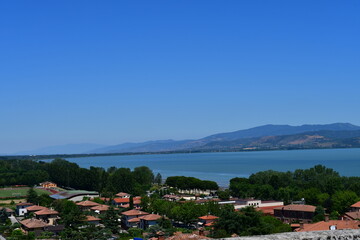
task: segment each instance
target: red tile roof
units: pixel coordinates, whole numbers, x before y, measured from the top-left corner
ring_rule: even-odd
[[[76,205],[84,207],[91,207],[100,205],[101,204],[91,201],[87,200],[85,201],[84,201],[76,203]]]
[[[57,215],[60,213],[58,212],[57,211],[45,208],[46,209],[39,210],[41,211],[37,211],[36,210],[35,215],[41,216],[39,215]]]
[[[265,214],[274,215],[274,209],[277,208],[282,207],[282,205],[280,205],[276,206],[262,207],[256,208],[257,211],[260,211]]]
[[[352,219],[354,220],[359,219],[360,219],[360,212],[348,212],[344,214],[346,215],[344,216],[347,216]]]
[[[85,217],[87,218],[83,221],[89,221],[87,222],[94,221],[98,221],[102,220],[93,216],[92,216],[89,215]]]
[[[140,222],[140,218],[133,218],[127,221],[131,223],[136,222]]]
[[[151,214],[147,215],[139,217],[141,219],[147,221],[153,221],[157,220],[161,218],[161,216],[157,214]]]
[[[275,208],[273,209],[276,210],[282,210],[293,211],[310,212],[315,212],[316,207],[311,205],[303,205],[291,204],[293,205],[288,205]]]
[[[109,210],[110,206],[106,205],[96,205],[98,206],[91,207],[91,210],[105,211]]]
[[[42,228],[46,226],[48,226],[48,224],[38,219],[30,218],[32,219],[26,219],[22,221],[19,222],[27,228],[31,229],[38,228]]]
[[[351,206],[351,207],[356,208],[360,208],[360,201],[356,203],[352,205]]]
[[[117,193],[116,196],[123,197],[130,196],[130,194],[123,192],[119,192],[121,193]]]
[[[336,228],[334,229],[338,230],[349,229],[358,229],[360,228],[359,226],[360,222],[359,221],[347,220],[331,220],[327,222],[323,221],[311,224],[304,224],[304,227],[295,229],[295,231],[299,232],[316,231],[320,231],[331,230],[330,228],[331,226],[335,226]]]
[[[199,219],[204,220],[214,220],[219,218],[216,216],[210,215],[207,215],[199,217]]]
[[[137,216],[144,215],[148,215],[149,213],[138,210],[133,209],[128,211],[122,212],[122,215],[131,216]]]
[[[46,207],[35,205],[31,206],[30,206],[26,208],[28,212],[29,211],[39,211],[44,209],[48,209]]]

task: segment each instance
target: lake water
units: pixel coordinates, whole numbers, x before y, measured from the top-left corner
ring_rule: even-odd
[[[241,152],[211,153],[166,154],[133,155],[119,156],[108,156],[73,158],[67,158],[68,161],[74,162],[83,167],[88,168],[92,166],[107,168],[111,166],[133,168],[139,166],[147,166],[153,170],[155,174],[159,172],[165,179],[168,176],[193,176],[201,179],[212,180],[218,182],[220,186],[228,186],[230,178],[239,177],[247,177],[253,173],[270,169],[278,171],[284,171],[309,168],[317,164],[321,164],[334,169],[344,176],[360,176],[360,149],[318,149],[316,150],[267,151]]]

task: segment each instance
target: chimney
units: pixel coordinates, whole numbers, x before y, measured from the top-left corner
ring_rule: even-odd
[[[329,214],[324,214],[324,218],[325,222],[329,222]]]
[[[300,229],[304,229],[304,222],[302,221],[300,221]]]

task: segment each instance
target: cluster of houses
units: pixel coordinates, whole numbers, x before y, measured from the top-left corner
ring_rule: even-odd
[[[280,220],[285,223],[290,224],[293,230],[297,232],[352,229],[360,229],[360,202],[353,204],[348,212],[343,215],[340,220],[332,220],[326,215],[325,220],[315,223],[311,223],[315,215],[316,206],[307,205],[303,202],[286,205],[281,201],[264,201],[252,198],[245,199],[235,198],[231,198],[227,200],[222,200],[214,196],[199,197],[198,195],[184,194],[180,195],[168,194],[163,196],[163,200],[181,202],[190,201],[194,201],[199,204],[203,204],[210,201],[216,202],[221,205],[226,204],[230,204],[234,206],[235,211],[251,206],[266,215],[272,216]],[[95,197],[99,197],[98,193],[94,192],[80,191],[63,191],[50,196],[55,199],[67,199],[76,202],[76,204],[85,214],[86,218],[84,222],[98,226],[102,226],[101,220],[98,215],[108,212],[111,204],[117,210],[121,209],[125,210],[131,208],[131,210],[123,211],[119,219],[119,223],[124,229],[133,228],[137,228],[146,229],[157,224],[158,220],[165,217],[157,214],[142,211],[141,206],[141,197],[137,196],[132,197],[129,193],[119,192],[113,199],[105,198],[99,198],[107,204],[98,203],[91,200]],[[18,203],[16,206],[16,211],[21,227],[24,232],[33,232],[37,235],[44,231],[52,232],[56,235],[64,229],[64,225],[59,224],[59,213],[53,209],[28,203]],[[218,218],[217,216],[209,215],[199,217],[196,226],[198,228],[199,234],[195,236],[203,236],[203,231],[204,227],[211,227]],[[45,187],[54,188],[54,184],[48,182],[42,186]],[[177,233],[173,238],[177,236],[180,240],[183,235]],[[162,239],[161,233],[159,237],[153,239]],[[83,201],[84,197],[91,199]]]

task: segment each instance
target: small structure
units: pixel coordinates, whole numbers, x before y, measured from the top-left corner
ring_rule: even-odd
[[[350,211],[353,212],[360,212],[360,201],[350,206]]]
[[[90,209],[95,212],[99,214],[102,214],[109,210],[110,206],[106,205],[98,205],[96,206],[90,208]],[[113,208],[116,210],[118,210],[118,208]]]
[[[118,198],[114,198],[112,203],[117,206],[119,207],[128,208],[130,205],[130,198],[124,197],[120,197]],[[138,196],[133,198],[133,204],[135,208],[140,208],[141,202],[141,197]]]
[[[96,226],[100,224],[100,220],[102,219],[98,218],[97,218],[93,216],[88,215],[84,221],[88,223],[89,224],[91,224],[96,225]]]
[[[45,181],[47,182],[43,182],[39,184],[41,187],[46,188],[57,188],[57,184],[49,181]]]
[[[121,193],[117,193],[116,196],[120,198],[129,198],[132,196],[130,194],[123,192],[119,192]]]
[[[360,229],[359,225],[360,223],[359,221],[349,220],[330,220],[328,221],[323,221],[315,223],[309,224],[300,224],[300,228],[295,229],[296,232],[304,232],[317,231],[336,230],[356,229]]]
[[[15,211],[9,208],[0,207],[0,211],[3,211],[5,208],[5,214],[6,212],[7,216],[13,215],[15,212]]]
[[[24,202],[26,203],[20,203],[16,204],[16,214],[19,216],[23,216],[27,213],[27,209],[26,208],[31,206],[34,204],[30,203]]]
[[[34,232],[36,236],[39,236],[44,230],[44,228],[48,226],[48,224],[38,219],[30,218],[32,219],[26,219],[22,221],[20,221],[22,228],[26,233],[33,232]]]
[[[56,199],[65,199],[76,202],[81,201],[85,198],[84,197],[90,198],[93,197],[99,197],[99,193],[94,191],[73,190],[72,190],[68,191],[65,191],[50,195],[51,198]]]
[[[280,205],[278,206],[274,206],[264,207],[260,207],[256,208],[256,210],[261,212],[265,215],[272,216],[274,216],[274,209],[277,208],[281,207],[284,205]]]
[[[140,228],[144,229],[144,230],[148,228],[157,224],[157,219],[158,221],[161,217],[160,215],[156,214],[150,214],[143,216],[139,217],[140,221]]]
[[[274,200],[266,201],[259,200],[257,199],[250,198],[248,199],[234,199],[235,202],[234,207],[235,209],[239,209],[244,208],[250,206],[256,208],[272,207],[277,206],[277,207],[282,206],[284,205],[283,201],[272,201]]]
[[[346,212],[342,217],[343,220],[360,220],[360,212],[356,211],[358,212]]]
[[[295,221],[301,221],[305,223],[307,223],[311,222],[315,214],[315,211],[316,207],[311,205],[301,205],[291,204],[293,205],[282,206],[284,207],[279,207],[274,209],[274,216],[280,220],[286,223],[291,223]]]
[[[84,201],[76,203],[76,205],[80,207],[80,209],[84,211],[88,211],[93,207],[101,205],[101,204],[91,201],[87,200],[85,201]]]
[[[122,212],[123,218],[123,223],[126,227],[131,228],[129,227],[134,227],[135,223],[137,228],[139,221],[141,220],[139,218],[146,215],[149,215],[149,213],[138,210],[133,209],[128,211]],[[135,219],[136,218],[138,219]],[[135,220],[132,220],[133,219]]]
[[[51,225],[53,225],[55,224],[57,219],[59,219],[58,215],[60,214],[57,211],[46,208],[44,209],[43,209],[34,213],[36,218],[41,220]]]
[[[30,206],[26,208],[27,212],[27,214],[33,213],[44,209],[48,209],[47,208],[42,206],[37,205],[33,205],[31,206]]]
[[[217,216],[209,215],[204,215],[206,216],[202,216],[198,218],[199,220],[198,225],[201,226],[212,226],[213,224],[218,218]]]

